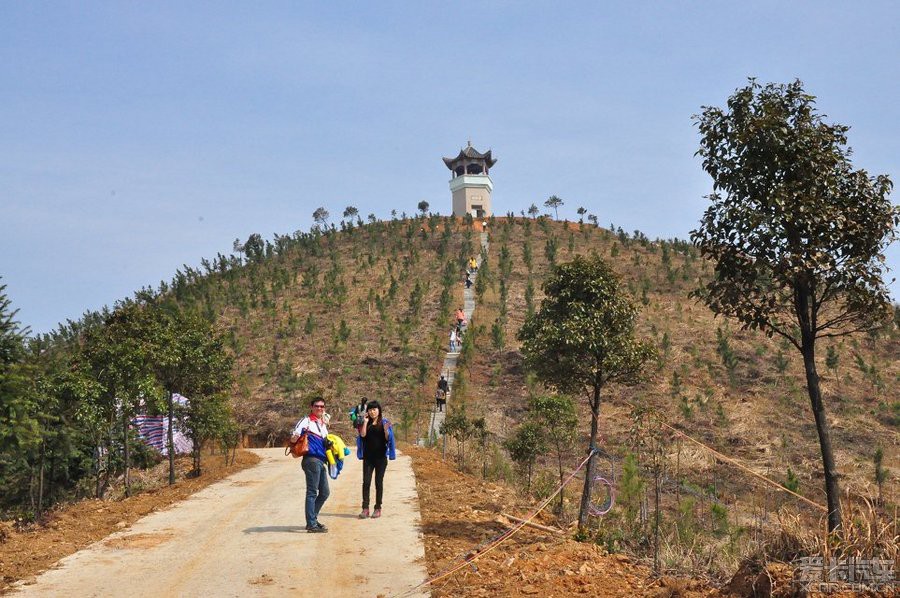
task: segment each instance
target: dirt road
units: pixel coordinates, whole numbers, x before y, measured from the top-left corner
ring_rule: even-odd
[[[327,534],[306,534],[303,512],[304,483],[299,461],[283,456],[283,449],[259,449],[261,463],[211,486],[170,509],[147,516],[131,527],[60,561],[55,568],[39,576],[34,584],[17,586],[12,592],[22,596],[259,596],[387,596],[402,593],[426,578],[415,481],[409,458],[401,454],[389,464],[385,480],[384,516],[379,519],[357,520],[360,508],[361,464],[351,455],[338,479],[331,481],[331,495],[320,515],[320,521],[330,528]]]

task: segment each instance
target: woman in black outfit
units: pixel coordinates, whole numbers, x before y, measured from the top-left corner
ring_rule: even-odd
[[[375,476],[376,496],[374,510],[370,517],[377,518],[382,515],[383,481],[388,459],[395,459],[394,437],[390,421],[382,416],[381,407],[377,401],[370,401],[367,405],[366,416],[362,423],[357,440],[357,457],[363,461],[362,510],[359,515],[360,519],[369,518],[370,491],[373,472]]]

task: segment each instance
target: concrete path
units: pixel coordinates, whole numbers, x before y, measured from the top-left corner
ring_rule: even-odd
[[[121,596],[173,597],[190,596],[289,596],[370,597],[403,593],[427,578],[415,480],[409,457],[398,453],[397,460],[389,462],[385,480],[384,515],[380,519],[358,520],[361,500],[361,462],[351,455],[338,479],[330,481],[331,495],[320,515],[320,521],[331,530],[326,534],[306,534],[303,512],[305,485],[299,461],[283,455],[283,449],[256,449],[263,462],[207,488],[167,510],[151,514],[130,527],[64,559],[30,585],[17,585],[13,591],[18,596],[112,597]],[[410,595],[427,596],[427,591]]]
[[[445,356],[441,373],[446,377],[451,391],[446,399],[449,406],[451,399],[459,352],[448,352]],[[470,322],[476,306],[474,284],[477,279],[477,272],[470,276],[473,282],[472,287],[464,290],[464,300],[463,309],[467,322]],[[444,421],[447,407],[443,411],[438,411],[435,404],[432,411],[427,440],[440,438],[440,427]],[[480,232],[480,239],[481,247],[488,250],[488,236],[487,232]],[[480,268],[481,262],[481,252],[476,259]],[[449,333],[445,336],[449,337]]]

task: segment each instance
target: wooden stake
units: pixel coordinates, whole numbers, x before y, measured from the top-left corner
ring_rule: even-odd
[[[524,520],[520,518],[510,515],[501,512],[501,516],[516,522],[524,524],[546,532],[561,534],[565,533],[564,531],[559,529],[546,526],[529,521]]]

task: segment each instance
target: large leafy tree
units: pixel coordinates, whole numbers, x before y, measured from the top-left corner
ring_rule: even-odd
[[[727,108],[705,107],[695,119],[702,137],[698,153],[713,181],[711,203],[691,238],[704,256],[715,262],[714,278],[696,293],[714,312],[737,319],[745,329],[756,329],[787,339],[802,355],[810,400],[821,450],[831,530],[838,528],[841,522],[838,476],[816,363],[816,340],[876,328],[888,317],[890,303],[884,281],[884,250],[896,237],[898,210],[888,199],[892,184],[887,176],[870,176],[866,171],[853,169],[844,125],[827,123],[816,110],[815,98],[804,91],[801,82],[762,85],[752,79],[728,99]]]
[[[154,309],[154,321],[151,329],[152,365],[157,382],[163,389],[163,407],[167,413],[168,427],[169,485],[175,483],[173,423],[177,415],[191,436],[194,444],[194,473],[200,474],[200,449],[204,440],[217,436],[220,429],[227,426],[230,419],[225,392],[231,381],[231,361],[225,352],[223,339],[208,321],[199,316],[175,310]],[[188,398],[189,405],[177,414],[173,396],[177,393]]]
[[[156,394],[156,386],[152,370],[149,364],[152,353],[150,332],[151,322],[144,305],[133,301],[124,301],[105,317],[104,326],[96,327],[87,332],[82,347],[82,354],[101,390],[93,404],[107,420],[110,433],[114,427],[114,420],[118,414],[121,427],[124,471],[123,482],[126,496],[130,496],[130,464],[131,458],[130,423],[137,410],[142,399],[146,400]],[[106,440],[111,454],[114,443],[111,435]]]
[[[635,338],[634,332],[637,310],[630,296],[610,267],[599,257],[584,258],[580,256],[571,262],[557,266],[543,286],[545,297],[538,312],[528,318],[519,333],[526,364],[544,384],[565,394],[586,396],[591,412],[590,447],[596,447],[598,432],[602,390],[610,383],[632,384],[639,380],[644,364],[656,354],[652,346]],[[579,529],[586,528],[596,456],[592,453],[588,462],[579,513]]]
[[[39,446],[41,441],[40,428],[34,399],[28,388],[28,376],[23,361],[25,350],[25,335],[27,331],[23,330],[15,318],[18,310],[13,309],[10,300],[5,293],[6,285],[0,283],[0,481],[7,490],[11,489],[24,470],[29,470],[28,455]]]

